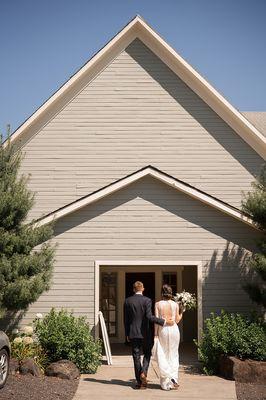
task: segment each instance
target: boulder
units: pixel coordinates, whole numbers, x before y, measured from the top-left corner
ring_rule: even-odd
[[[52,376],[57,377],[63,379],[73,380],[79,377],[80,373],[79,370],[76,365],[72,362],[68,360],[59,360],[61,361],[51,363],[48,367],[47,367],[45,372],[47,376]]]
[[[241,360],[235,357],[221,356],[219,360],[219,371],[220,375],[227,379],[235,380],[242,383],[250,383],[265,384],[266,380],[266,362],[261,361],[249,360],[250,359],[245,360]]]
[[[226,379],[235,380],[235,373],[238,365],[241,360],[237,359],[239,358],[228,356],[221,356],[219,359],[219,374]]]
[[[19,361],[17,359],[13,358],[10,359],[9,369],[9,373],[12,375],[16,375],[17,372],[19,372]]]
[[[235,380],[242,383],[248,383],[265,384],[266,380],[266,362],[260,361],[251,360],[247,359],[248,360],[240,361],[240,362],[235,372]]]
[[[41,369],[38,366],[32,358],[28,358],[23,360],[22,360],[20,364],[19,370],[22,375],[29,374],[30,374],[37,377],[41,377],[42,375]]]

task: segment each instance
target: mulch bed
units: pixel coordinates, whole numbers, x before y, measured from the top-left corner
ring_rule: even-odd
[[[7,382],[4,388],[0,390],[0,399],[3,400],[63,400],[70,400],[73,398],[77,388],[79,380],[71,380],[61,379],[53,377],[48,377],[44,376],[40,378],[34,377],[31,375],[20,375],[18,374],[14,376],[9,375]]]
[[[266,385],[262,385],[251,383],[245,383],[235,382],[236,388],[237,399],[240,400],[265,400],[266,398]]]

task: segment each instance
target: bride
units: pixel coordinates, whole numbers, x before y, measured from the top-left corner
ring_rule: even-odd
[[[154,344],[152,352],[153,357],[157,362],[159,368],[161,389],[166,390],[175,390],[179,388],[178,381],[179,356],[178,347],[179,349],[180,334],[178,326],[177,325],[182,318],[182,314],[179,310],[178,304],[172,300],[172,288],[168,285],[164,284],[161,293],[163,299],[155,304],[155,315],[159,318],[172,318],[177,323],[171,326],[164,325],[164,326],[155,325],[155,333]]]

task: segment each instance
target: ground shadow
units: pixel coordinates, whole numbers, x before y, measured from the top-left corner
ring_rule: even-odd
[[[127,380],[129,381],[125,381],[118,379],[110,379],[110,380],[91,378],[84,378],[83,381],[94,383],[99,383],[109,385],[116,385],[120,386],[131,387],[134,391],[135,380],[133,379]],[[148,388],[151,389],[161,389],[159,384],[148,383]]]
[[[83,381],[85,381],[95,383],[100,383],[110,385],[126,386],[128,387],[132,386],[135,380],[131,379],[129,381],[125,381],[118,379],[110,379],[110,380],[91,378],[84,378]]]

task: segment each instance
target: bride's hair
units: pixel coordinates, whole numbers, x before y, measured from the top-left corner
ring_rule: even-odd
[[[172,290],[171,286],[170,286],[166,284],[165,283],[162,287],[161,294],[163,299],[168,300],[172,299],[173,295],[172,294]]]

